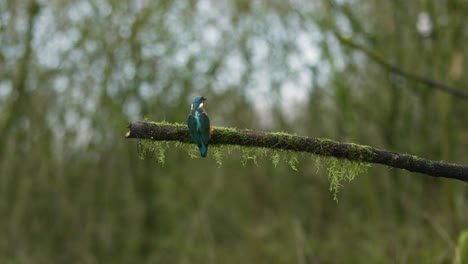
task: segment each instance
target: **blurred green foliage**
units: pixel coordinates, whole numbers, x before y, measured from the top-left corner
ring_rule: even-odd
[[[457,246],[459,256],[458,257],[457,261],[462,264],[468,262],[468,231],[466,230],[462,232],[461,233],[458,240],[458,248]]]
[[[193,95],[208,96],[206,108],[214,125],[286,132],[370,145],[428,158],[466,164],[468,159],[468,103],[383,69],[357,51],[340,43],[332,33],[333,29],[373,50],[392,62],[421,75],[466,89],[468,7],[465,0],[424,1],[331,0],[309,1],[148,1],[80,0],[70,1],[0,0],[0,227],[0,263],[401,263],[450,263],[456,260],[458,236],[468,227],[468,192],[466,184],[375,166],[340,190],[340,202],[336,204],[330,191],[325,168],[317,168],[314,159],[298,156],[295,172],[286,162],[272,163],[277,157],[249,160],[242,166],[242,155],[236,151],[210,152],[207,159],[193,159],[185,152],[173,147],[166,150],[164,167],[153,160],[140,160],[136,142],[123,139],[127,121],[145,117],[156,121],[185,122]],[[429,34],[418,32],[418,21],[423,13],[429,15],[432,27]],[[223,155],[222,166],[217,165],[215,155]]]

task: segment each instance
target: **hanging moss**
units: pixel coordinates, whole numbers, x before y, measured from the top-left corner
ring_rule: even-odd
[[[257,154],[254,149],[250,147],[245,147],[247,148],[240,148],[241,152],[241,162],[244,167],[246,166],[249,160],[250,160],[257,166],[258,166],[257,159]]]
[[[199,151],[196,145],[190,143],[180,142],[177,141],[172,143],[175,145],[173,146],[185,152],[192,158],[197,158],[199,155]],[[172,144],[170,143],[168,142],[168,144]]]
[[[280,151],[276,150],[273,150],[272,153],[271,157],[272,163],[274,166],[276,168],[281,159]]]
[[[297,154],[291,152],[290,155],[288,163],[291,168],[292,169],[296,171],[298,171],[297,167],[296,166],[299,162],[297,156]]]
[[[284,151],[291,151],[295,153],[309,153],[327,157],[328,156],[360,162],[383,164],[389,166],[414,172],[422,173],[430,176],[456,179],[461,181],[468,182],[468,167],[462,165],[438,161],[429,160],[402,153],[398,153],[382,149],[377,149],[370,146],[361,145],[350,143],[341,143],[330,139],[298,136],[281,132],[271,133],[259,131],[247,130],[239,130],[232,128],[216,127],[212,135],[212,140],[211,145],[231,145],[242,146],[241,153],[243,148],[248,147],[252,147],[267,148],[273,150],[281,150],[281,157],[284,157]],[[192,143],[192,140],[185,124],[173,124],[166,122],[148,122],[136,121],[129,124],[129,130],[125,136],[126,138],[149,139],[160,141],[175,141],[188,143]],[[258,153],[250,155],[248,151],[245,155],[244,162],[250,160],[256,162]],[[275,165],[278,161],[276,153],[272,160]],[[294,167],[294,158],[291,163]]]
[[[155,141],[151,140],[141,139],[138,143],[138,149],[139,155],[141,159],[149,158],[153,158],[154,159],[163,166],[164,166],[165,160],[165,151],[169,148],[169,144],[168,142],[160,141]]]
[[[370,164],[358,160],[366,160],[365,156],[374,155],[371,149],[366,146],[355,144],[348,144],[349,156],[358,161],[352,161],[345,159],[340,159],[333,157],[324,157],[314,154],[310,155],[317,169],[317,174],[324,163],[327,168],[327,174],[330,185],[329,189],[333,194],[333,199],[338,201],[338,194],[345,181],[351,181],[359,174],[366,173]],[[212,144],[209,149],[208,158],[214,159],[219,166],[222,166],[223,160],[223,151],[229,155],[236,151],[240,152],[241,164],[245,167],[250,161],[258,167],[258,159],[269,158],[275,168],[282,161],[289,165],[292,170],[298,171],[299,158],[297,157],[302,153],[292,150],[288,150],[273,148],[238,146],[240,145],[230,145]],[[192,158],[200,158],[198,150],[195,144],[191,143],[176,141],[139,140],[139,152],[141,158],[151,157],[163,166],[165,162],[166,151],[173,144],[174,147],[184,151]],[[302,140],[296,136],[282,132],[269,133],[276,137],[275,145],[285,146],[299,143],[292,140]],[[333,151],[329,145],[336,145],[336,142],[328,139],[317,139],[318,144],[315,144],[315,152],[323,154]],[[239,138],[239,134],[237,130],[232,128],[216,128],[218,139],[222,142],[231,142],[227,139],[235,134]],[[149,122],[161,126],[169,125],[178,128],[185,129],[186,124],[175,124],[164,122]],[[248,131],[244,131],[245,135],[239,139],[242,141],[249,142],[251,138]],[[256,134],[258,140],[270,140],[261,134]]]
[[[327,157],[327,173],[330,185],[329,189],[333,194],[334,200],[338,202],[338,193],[341,187],[343,187],[343,181],[352,181],[357,175],[367,173],[370,164],[362,162],[352,161],[342,159],[338,159],[333,157]]]
[[[320,170],[322,166],[322,164],[320,156],[312,154],[311,157],[311,158],[314,162],[315,166],[317,168],[316,170],[316,174],[317,172],[317,175]]]
[[[165,143],[161,143],[158,147],[158,151],[157,160],[163,167],[165,163],[165,154],[167,147],[168,149],[168,144],[167,142],[163,142]]]
[[[210,154],[216,162],[218,165],[218,167],[221,167],[222,165],[222,151],[221,147],[217,146],[212,146],[214,147],[210,147]]]

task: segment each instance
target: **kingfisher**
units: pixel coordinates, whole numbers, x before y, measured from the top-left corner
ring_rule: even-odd
[[[208,98],[201,96],[196,96],[191,106],[191,111],[187,121],[188,128],[192,139],[197,145],[200,151],[201,157],[207,157],[208,146],[210,138],[212,131],[212,126],[210,125],[210,121],[206,112],[203,107],[205,102]]]

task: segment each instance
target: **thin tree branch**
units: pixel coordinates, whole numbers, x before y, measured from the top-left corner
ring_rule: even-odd
[[[351,39],[343,36],[339,33],[333,29],[334,36],[335,35],[341,43],[359,50],[366,54],[370,58],[379,64],[383,67],[393,72],[410,79],[417,81],[426,85],[433,88],[438,89],[449,94],[461,99],[468,100],[468,90],[465,90],[447,85],[447,84],[436,81],[432,79],[421,76],[403,69],[399,66],[389,62],[376,52],[360,44],[355,42]]]
[[[28,100],[29,100],[26,89],[26,84],[29,74],[29,64],[32,58],[33,47],[34,27],[36,19],[41,7],[36,0],[30,0],[28,7],[28,15],[26,35],[24,45],[25,43],[25,50],[22,56],[18,61],[16,70],[16,74],[13,80],[13,88],[16,94],[13,98],[10,107],[2,113],[3,117],[0,117],[0,129],[3,135],[0,139],[0,146],[5,146],[5,143],[8,138],[7,136],[11,131],[15,123],[19,120],[18,115],[22,108],[26,105]],[[0,160],[3,155],[5,147],[0,150]]]
[[[248,130],[238,130],[230,128],[224,128],[216,127],[211,138],[210,144],[233,145],[256,147],[304,152],[325,156],[331,156],[356,161],[381,164],[414,172],[418,172],[435,177],[441,177],[455,179],[468,182],[468,166],[465,166],[420,158],[412,155],[398,153],[386,150],[379,149],[369,146],[361,145],[350,143],[341,143],[328,139],[307,137],[287,134],[285,133],[271,133]],[[165,124],[149,122],[138,121],[129,123],[129,130],[125,137],[130,138],[170,141],[176,141],[189,143],[192,142],[187,126],[178,124]]]

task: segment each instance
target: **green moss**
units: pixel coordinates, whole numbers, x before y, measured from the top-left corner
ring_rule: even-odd
[[[318,174],[322,165],[321,159],[319,155],[312,154],[311,157],[311,158],[314,162],[314,164],[316,168],[316,174]]]
[[[186,152],[191,158],[197,158],[199,155],[199,151],[195,144],[182,142],[172,142],[176,148]],[[171,144],[170,142],[169,144]]]
[[[313,150],[313,151],[315,154],[324,155],[329,155],[330,153],[330,149],[324,146],[326,145],[331,146],[339,144],[338,142],[329,139],[323,138],[317,138],[316,140],[316,144]]]
[[[272,150],[266,148],[252,147],[248,147],[242,146],[242,147],[235,145],[237,146],[227,145],[228,146],[222,145],[222,147],[227,149],[228,154],[233,154],[231,153],[235,150],[239,152],[240,152],[241,160],[241,164],[245,167],[251,160],[257,167],[258,165],[258,161],[259,157],[261,159],[266,157],[271,151]]]
[[[257,159],[257,154],[259,153],[256,153],[254,148],[248,147],[242,147],[244,148],[240,148],[241,154],[241,162],[244,167],[246,166],[249,160],[253,161],[254,164],[258,166]]]
[[[351,143],[348,144],[349,148],[348,150],[349,152],[349,157],[355,160],[368,160],[373,157],[375,156],[375,154],[371,147],[357,144]]]
[[[280,151],[276,150],[271,151],[273,152],[271,156],[271,159],[274,166],[276,168],[278,164],[281,159]]]
[[[338,193],[340,188],[343,187],[343,181],[352,181],[356,176],[360,174],[367,173],[367,171],[370,166],[370,164],[363,162],[355,161],[351,161],[343,159],[338,159],[330,156],[327,160],[327,172],[330,185],[329,189],[333,194],[334,200],[338,202]]]
[[[176,123],[171,123],[164,120],[162,121],[157,122],[149,120],[146,118],[144,118],[144,121],[149,124],[152,124],[162,126],[174,126],[178,127],[182,126],[184,127],[188,126],[186,124]]]
[[[165,142],[164,143],[161,143],[158,147],[158,151],[157,160],[163,167],[165,163],[165,153],[168,146],[167,142]],[[163,144],[165,143],[166,143],[167,144]]]
[[[230,156],[235,150],[239,150],[240,148],[239,146],[233,145],[225,145],[224,147],[227,151],[227,152]]]
[[[230,132],[237,132],[237,129],[236,128],[228,127],[216,127],[216,130],[222,131],[227,132],[225,131]]]
[[[169,147],[169,143],[167,142],[142,139],[143,140],[139,140],[138,144],[138,148],[139,154],[141,159],[144,159],[148,157],[153,158],[159,163],[163,166],[164,166],[165,160],[165,155],[166,149],[170,148]]]
[[[316,149],[314,150],[318,155],[312,154],[311,157],[317,169],[317,173],[325,162],[327,168],[327,176],[330,183],[329,189],[333,194],[334,200],[338,201],[338,193],[340,189],[345,181],[352,181],[358,174],[365,173],[370,165],[359,160],[368,160],[369,155],[375,155],[372,149],[369,147],[356,144],[350,144],[348,149],[349,157],[359,161],[352,161],[345,159],[339,159],[327,156],[331,150],[328,150],[329,146],[334,146],[340,143],[327,139],[322,138],[317,140]],[[268,157],[276,168],[281,161],[287,163],[292,170],[298,171],[299,157],[300,153],[294,151],[255,147],[250,147],[235,145],[211,145],[209,149],[208,158],[213,158],[220,167],[223,163],[223,153],[230,155],[235,151],[240,152],[241,162],[244,167],[250,162],[258,166],[259,159]],[[171,145],[186,152],[192,158],[200,158],[198,149],[195,144],[191,143],[145,140],[139,140],[139,152],[141,158],[152,157],[163,166],[165,162],[166,151]],[[277,136],[279,144],[286,145],[290,145],[292,140],[300,140],[300,138],[294,137],[290,134],[282,132],[275,132],[270,135]],[[234,135],[238,136],[238,130],[231,128],[216,127],[219,137],[230,137]],[[156,125],[187,126],[184,124],[175,124],[164,122],[155,122],[147,121]],[[251,140],[247,134],[244,140],[241,136],[241,141]],[[323,158],[319,155],[326,155],[324,163]]]
[[[237,130],[233,128],[217,127],[216,126],[215,130],[217,133],[217,137],[223,142],[229,142],[232,137],[235,137],[238,133],[238,131]],[[244,140],[246,140],[248,139],[246,136]]]
[[[296,171],[298,171],[297,167],[295,166],[299,163],[298,161],[297,154],[296,154],[292,152],[291,151],[288,163],[291,168],[292,169]]]
[[[296,136],[298,135],[294,134],[283,132],[270,132],[269,134],[273,136],[281,137],[285,137],[289,138],[290,137]]]
[[[221,167],[222,165],[222,148],[219,146],[213,146],[209,148],[210,155],[211,155],[218,165],[218,167]]]

